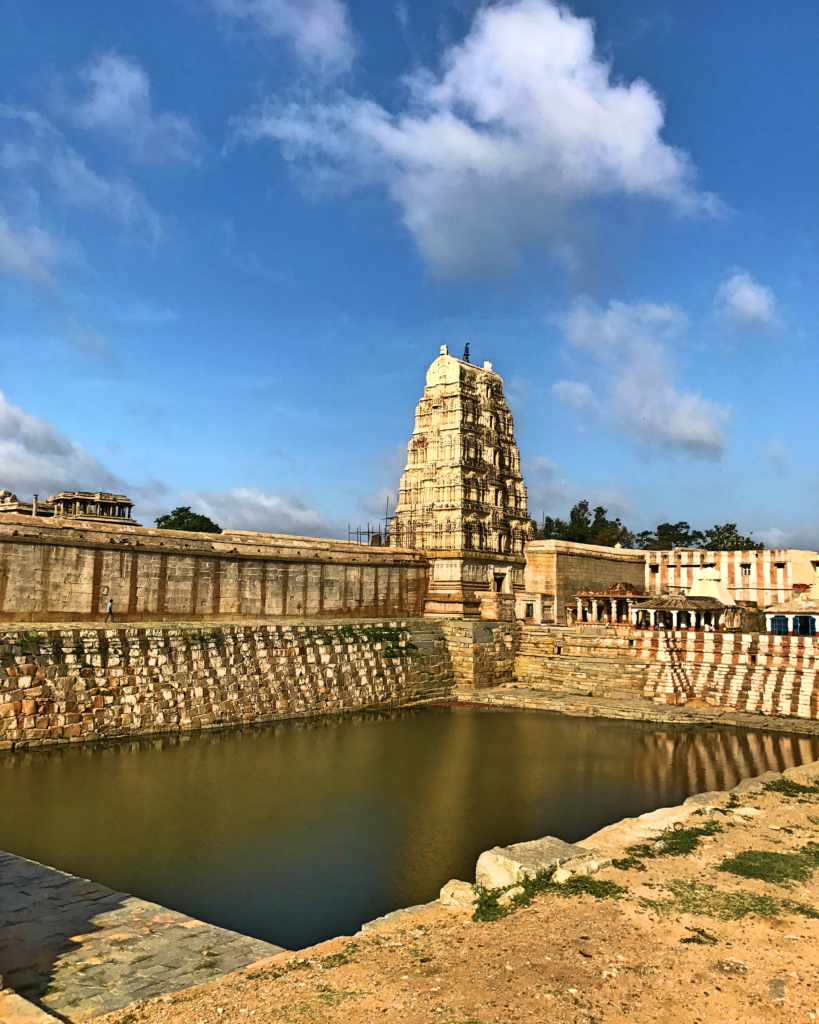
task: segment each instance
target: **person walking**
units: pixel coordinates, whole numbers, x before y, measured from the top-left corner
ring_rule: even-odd
[[[115,621],[113,607],[113,600],[109,599],[107,606],[106,616],[104,620],[106,624],[110,619],[113,623]]]

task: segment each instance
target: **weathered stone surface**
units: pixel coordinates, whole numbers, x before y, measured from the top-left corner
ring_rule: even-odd
[[[500,896],[497,901],[500,906],[507,906],[511,905],[516,897],[524,894],[525,890],[523,886],[517,885],[509,889]]]
[[[59,1024],[57,1019],[23,998],[10,989],[0,990],[0,1024]]]
[[[258,723],[370,706],[391,707],[448,696],[452,683],[452,663],[439,625],[422,621],[423,637],[435,625],[434,639],[413,647],[415,620],[335,623],[196,626],[66,629],[49,629],[30,641],[27,631],[8,631],[0,642],[0,669],[21,669],[33,652],[46,678],[31,686],[25,676],[0,674],[0,744],[24,747]]]
[[[472,884],[462,881],[453,879],[446,883],[440,891],[440,902],[443,906],[468,907],[472,907],[475,901],[475,893]]]
[[[126,1006],[131,1002],[199,984],[283,951],[280,947],[202,922],[177,912],[22,858],[0,851],[0,971],[7,986],[65,1020],[78,1023]],[[34,1019],[21,1024],[38,1024]]]
[[[364,923],[356,936],[361,936],[376,931],[383,926],[405,918],[409,918],[422,913],[439,905],[439,901],[436,900],[426,904],[417,905],[406,908],[401,908],[368,922]]]
[[[684,805],[691,805],[705,809],[710,808],[719,808],[725,806],[730,800],[731,794],[726,791],[710,791],[691,796],[684,801]]]
[[[481,854],[478,860],[476,870],[476,883],[487,888],[505,887],[516,883],[525,877],[534,877],[540,871],[559,866],[565,862],[578,857],[588,857],[590,851],[582,847],[564,842],[554,837],[546,837],[542,839],[517,844],[504,848],[496,847]]]
[[[783,773],[784,777],[796,783],[809,786],[819,784],[819,761],[804,765],[788,768]]]
[[[0,517],[0,538],[5,584],[0,590],[0,620],[30,622],[103,622],[108,601],[113,600],[117,622],[144,622],[282,618],[318,618],[404,616],[423,614],[430,564],[424,552],[389,547],[379,548],[341,541],[226,530],[218,535],[127,526],[112,520],[105,525],[62,518],[40,519],[5,512]]]
[[[741,796],[763,791],[766,784],[783,777],[782,773],[771,771],[767,771],[759,776],[743,780],[735,787],[730,792],[737,796]]]
[[[603,869],[611,866],[611,859],[602,857],[590,857],[586,856],[567,861],[556,870],[552,880],[560,885],[574,875],[582,875],[586,876],[594,874]]]

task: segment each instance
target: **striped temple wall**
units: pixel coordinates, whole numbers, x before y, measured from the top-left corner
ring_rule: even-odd
[[[812,583],[819,556],[814,550],[778,549],[755,551],[709,551],[698,549],[677,549],[668,551],[649,551],[645,553],[645,585],[647,590],[676,592],[681,589],[688,589],[693,585],[697,571],[704,566],[714,566],[720,573],[722,580],[736,601],[745,601],[757,604],[760,608],[790,599],[794,587],[808,586]]]
[[[657,702],[680,703],[696,698],[703,699],[710,704],[744,711],[803,718],[819,718],[819,649],[815,638],[758,634],[693,634],[677,631],[658,631],[655,635],[636,639],[634,649],[638,657],[647,657],[649,668],[645,694]]]
[[[524,626],[514,674],[525,686],[562,686],[564,678],[573,686],[583,676],[592,689],[598,676],[603,690],[641,688],[644,697],[658,703],[681,704],[699,698],[710,705],[748,712],[808,719],[819,719],[819,637],[661,630],[645,631],[618,627],[593,635],[582,632],[551,633],[536,626]],[[645,676],[624,669],[624,659],[632,659],[645,666]],[[593,666],[596,660],[600,665],[599,673]]]

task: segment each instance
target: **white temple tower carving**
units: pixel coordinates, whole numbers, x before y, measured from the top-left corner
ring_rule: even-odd
[[[390,544],[425,550],[433,564],[433,577],[427,603],[427,614],[478,614],[493,618],[513,618],[515,591],[523,591],[524,546],[532,531],[512,419],[503,392],[503,381],[488,361],[481,367],[453,357],[443,345],[439,356],[428,369],[424,394],[416,407],[414,432],[408,446],[408,461],[399,486],[399,499],[392,524]]]

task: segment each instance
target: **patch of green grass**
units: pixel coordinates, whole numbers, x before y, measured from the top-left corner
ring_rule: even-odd
[[[626,893],[627,889],[611,881],[598,879],[584,875],[573,875],[561,885],[553,881],[554,868],[537,873],[536,877],[527,877],[515,884],[523,887],[524,892],[516,895],[508,905],[500,905],[498,899],[507,890],[503,888],[487,889],[482,886],[475,886],[477,896],[472,920],[488,922],[498,920],[506,916],[515,909],[527,906],[536,894],[546,892],[567,898],[585,894],[593,896],[598,899],[619,898]]]
[[[700,845],[700,839],[705,836],[713,836],[723,831],[722,826],[715,822],[709,821],[700,826],[685,828],[679,830],[667,829],[661,835],[655,846],[656,852],[664,856],[677,856],[689,854]]]
[[[624,850],[626,857],[612,860],[613,866],[621,870],[632,870],[646,871],[646,866],[642,861],[660,856],[678,856],[688,854],[698,847],[703,836],[712,836],[722,831],[722,825],[709,821],[702,825],[676,830],[670,828],[663,831],[654,844],[642,843],[631,845]]]
[[[642,860],[645,858],[653,858],[657,855],[655,848],[646,843],[631,845],[625,849],[626,857],[619,859],[614,859],[612,863],[614,867],[623,870],[634,869],[642,871],[648,870]]]
[[[710,884],[673,879],[664,883],[664,887],[672,892],[673,897],[655,900],[641,899],[644,905],[662,914],[689,914],[716,918],[722,920],[737,920],[749,914],[768,917],[784,913],[797,914],[810,918],[819,918],[819,912],[809,905],[790,900],[781,900],[748,892],[744,890],[723,891]]]
[[[725,808],[726,811],[735,809],[740,806],[740,802],[739,797],[735,794],[731,794],[730,798]]]
[[[330,969],[347,964],[351,962],[351,956],[358,948],[358,944],[353,942],[348,944],[343,951],[327,956],[321,961],[322,965],[325,969]]]
[[[583,875],[573,875],[563,884],[554,886],[553,891],[558,895],[572,896],[587,894],[599,899],[620,898],[627,892],[626,888],[610,880],[603,880]]]
[[[819,864],[819,844],[809,843],[799,851],[792,853],[784,853],[754,850],[743,851],[732,857],[724,859],[717,870],[734,874],[742,877],[758,879],[775,884],[787,885],[792,881],[807,881]]]
[[[807,820],[811,822],[811,823],[815,825],[819,825],[819,816],[811,815],[807,815]]]
[[[336,990],[325,987],[320,989],[317,993],[318,1000],[326,1005],[337,1006],[346,999],[354,999],[359,993],[345,990]]]
[[[806,786],[783,777],[772,781],[765,785],[765,791],[776,792],[789,797],[797,797],[806,795],[819,796],[819,787],[815,786]]]

